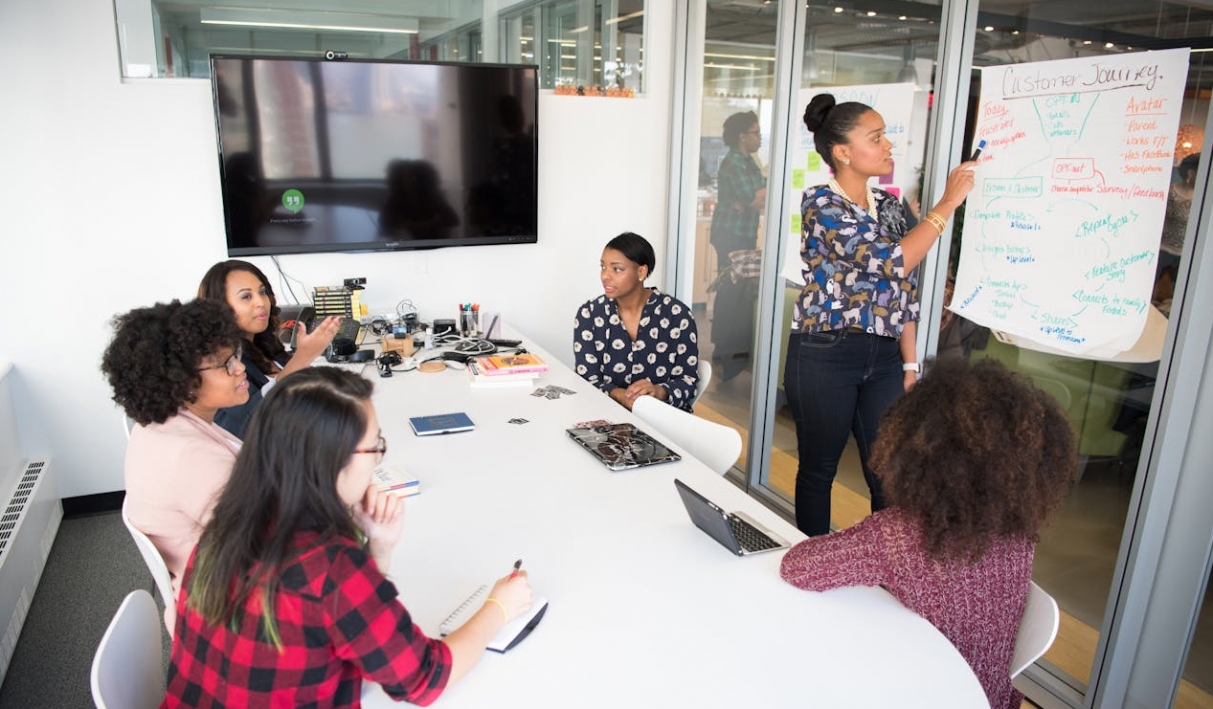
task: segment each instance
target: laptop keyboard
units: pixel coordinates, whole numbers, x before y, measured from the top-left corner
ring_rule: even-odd
[[[728,520],[734,534],[743,549],[752,552],[775,548],[781,545],[766,534],[744,520],[730,513]]]

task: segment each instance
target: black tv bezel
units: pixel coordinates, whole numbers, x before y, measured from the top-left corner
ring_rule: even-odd
[[[426,250],[471,246],[490,246],[538,243],[539,227],[537,218],[534,234],[453,237],[439,240],[416,240],[361,242],[350,244],[332,243],[274,246],[232,247],[231,240],[223,143],[220,127],[220,113],[218,89],[214,61],[219,60],[244,60],[306,62],[314,64],[345,63],[439,66],[462,68],[490,68],[529,69],[533,71],[534,83],[532,112],[533,154],[532,167],[533,183],[532,189],[538,214],[539,115],[538,98],[540,87],[539,68],[537,64],[481,62],[476,63],[443,61],[383,59],[370,58],[358,59],[284,55],[267,56],[237,53],[211,53],[208,58],[215,132],[226,249],[230,257],[328,253],[366,253]]]

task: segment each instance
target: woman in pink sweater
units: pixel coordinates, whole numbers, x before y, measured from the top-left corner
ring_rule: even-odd
[[[782,560],[781,577],[799,588],[816,592],[844,586],[883,586],[908,608],[934,624],[957,648],[976,673],[994,709],[1018,708],[1023,698],[1010,682],[1010,659],[1028,591],[1035,545],[1046,519],[1064,497],[1076,468],[1075,444],[1069,422],[1058,404],[1024,377],[989,359],[971,366],[961,361],[939,361],[925,379],[884,414],[873,450],[872,465],[880,475],[889,507],[840,532],[809,539],[793,547]]]
[[[182,303],[176,300],[130,311],[113,318],[114,337],[103,356],[102,368],[112,388],[114,400],[135,423],[126,449],[124,510],[131,523],[150,538],[167,565],[176,593],[189,556],[211,514],[215,500],[227,482],[242,441],[213,423],[217,410],[247,402],[248,383],[240,353],[242,338],[228,307],[205,299]],[[166,620],[171,634],[175,599],[166,599]]]

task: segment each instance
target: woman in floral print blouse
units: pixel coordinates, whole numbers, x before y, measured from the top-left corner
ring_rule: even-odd
[[[805,285],[796,303],[785,368],[785,390],[798,435],[799,467],[795,486],[797,526],[810,536],[829,532],[831,489],[841,455],[851,434],[855,437],[874,512],[885,506],[880,484],[867,461],[881,413],[905,391],[899,340],[904,325],[919,319],[913,271],[928,252],[974,184],[973,162],[963,163],[949,174],[943,198],[908,232],[901,202],[885,191],[868,187],[869,179],[893,171],[892,148],[881,115],[863,103],[851,102],[836,104],[832,94],[818,94],[805,109],[804,124],[814,135],[815,148],[835,174],[828,184],[805,189],[802,202],[802,254]]]
[[[601,257],[599,274],[605,294],[584,303],[576,313],[573,344],[576,372],[629,410],[639,396],[650,395],[684,410],[691,410],[698,379],[698,350],[696,325],[689,307],[677,299],[643,284],[655,266],[655,254],[647,239],[627,231],[608,242]]]

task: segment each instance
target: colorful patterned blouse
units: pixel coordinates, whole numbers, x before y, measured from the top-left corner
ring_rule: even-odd
[[[696,324],[689,307],[675,298],[652,289],[642,310],[636,341],[632,341],[619,315],[615,301],[604,295],[586,302],[578,310],[575,322],[573,349],[577,374],[606,393],[646,378],[668,390],[670,405],[690,411],[698,378],[698,352]]]
[[[861,208],[823,185],[808,189],[803,193],[801,253],[806,284],[795,307],[793,332],[806,333],[854,328],[882,336],[899,337],[904,323],[919,319],[915,276],[904,271],[900,240],[906,232],[906,216],[900,201],[883,190],[875,189],[877,220]]]

